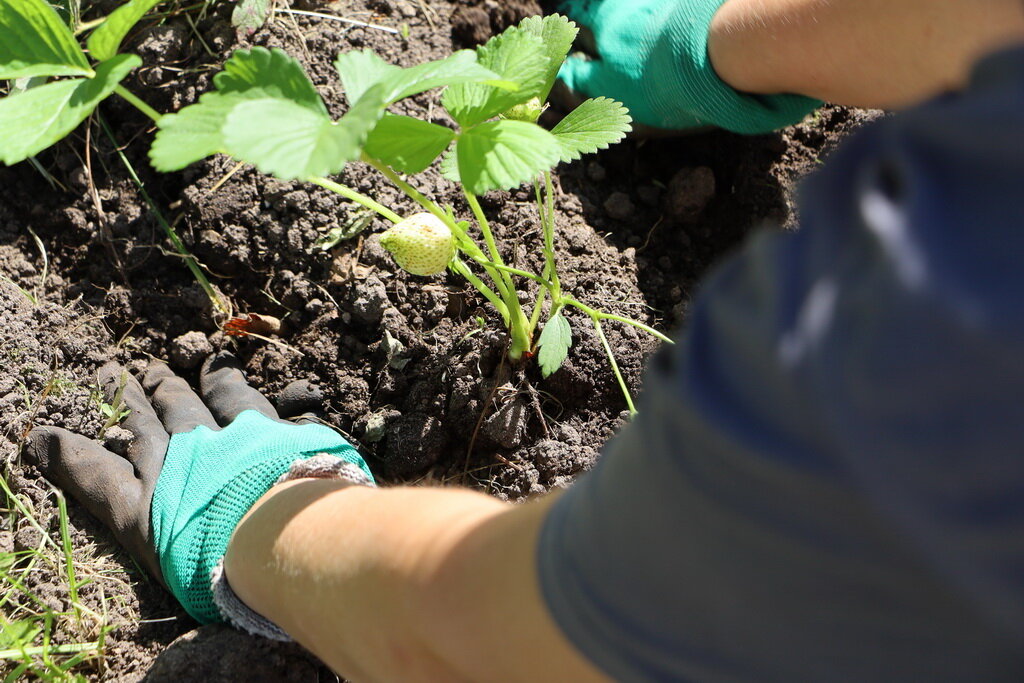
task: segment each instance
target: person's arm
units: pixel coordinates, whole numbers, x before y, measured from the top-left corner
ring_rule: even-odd
[[[561,635],[541,597],[536,577],[538,529],[554,497],[523,506],[506,505],[482,494],[453,489],[376,489],[369,468],[351,445],[323,424],[291,424],[263,395],[248,385],[235,357],[223,352],[209,356],[199,373],[199,394],[161,362],[151,363],[140,382],[115,362],[101,367],[97,378],[109,401],[117,396],[131,412],[121,424],[134,436],[125,456],[107,450],[95,440],[57,427],[38,426],[28,435],[25,458],[94,513],[199,623],[227,622],[252,634],[278,640],[298,639],[343,675],[362,681],[594,680],[600,678]]]
[[[966,85],[970,71],[980,58],[1001,47],[1024,40],[1024,3],[1020,0],[726,0],[712,21],[708,44],[711,61],[720,78],[738,90],[755,94],[796,93],[844,105],[885,108],[899,108]]]
[[[456,489],[399,488],[381,489],[350,487],[332,481],[303,480],[277,486],[256,504],[236,529],[225,558],[225,571],[235,593],[253,609],[272,620],[338,672],[361,681],[603,680],[599,673],[572,648],[548,614],[537,584],[535,541],[545,514],[557,495],[515,508],[482,494]]]

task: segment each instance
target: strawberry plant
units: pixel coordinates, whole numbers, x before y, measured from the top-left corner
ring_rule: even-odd
[[[0,162],[10,165],[30,158],[60,141],[93,113],[101,102],[112,94],[122,97],[156,123],[162,116],[121,83],[142,61],[137,55],[118,53],[126,34],[161,0],[130,0],[104,18],[88,23],[92,30],[86,42],[87,51],[80,46],[71,29],[52,6],[44,0],[0,0],[0,81],[11,81],[7,96],[0,98]],[[160,217],[160,224],[217,311],[227,314],[229,310],[171,226]],[[141,184],[129,165],[129,170],[141,190]]]
[[[299,179],[320,185],[368,208],[395,224],[381,239],[401,267],[416,275],[434,274],[447,268],[463,277],[482,294],[504,321],[511,339],[508,355],[513,360],[536,354],[544,377],[561,367],[572,343],[571,329],[562,312],[567,306],[579,309],[591,319],[631,411],[633,403],[602,328],[602,321],[614,320],[637,327],[667,342],[667,337],[642,323],[585,306],[562,290],[556,263],[552,170],[560,162],[572,161],[623,139],[632,126],[626,108],[607,97],[587,100],[549,131],[536,123],[577,31],[576,25],[561,15],[528,18],[474,50],[461,50],[443,59],[406,68],[390,65],[369,49],[340,54],[335,63],[349,106],[347,113],[335,121],[299,63],[282,51],[257,48],[236,51],[214,79],[215,91],[204,94],[197,103],[162,118],[150,154],[155,169],[175,171],[209,155],[221,152],[285,181]],[[506,265],[478,196],[489,191],[511,189],[532,181],[537,203],[544,266],[538,274]],[[426,211],[407,218],[329,177],[356,160],[373,166]],[[460,184],[476,226],[458,218],[451,206],[442,207],[418,191],[407,178],[425,170],[438,160],[444,177]],[[397,101],[436,88],[446,88],[440,101],[457,125],[456,129],[387,111]],[[521,304],[516,280],[535,281],[539,291],[530,311]]]
[[[65,137],[92,113],[101,101],[115,92],[156,122],[161,116],[121,84],[133,69],[142,64],[137,55],[119,53],[121,42],[134,25],[161,0],[133,0],[121,6],[98,24],[87,40],[88,55],[58,13],[44,0],[3,0],[0,4],[0,80],[14,80],[9,94],[0,100],[0,162],[13,164],[37,154]]]

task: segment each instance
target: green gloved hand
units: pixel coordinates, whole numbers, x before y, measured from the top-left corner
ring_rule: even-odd
[[[738,92],[720,79],[711,64],[707,46],[711,20],[725,0],[566,0],[558,9],[593,33],[599,58],[591,60],[581,56],[571,56],[563,66],[558,76],[568,88],[587,97],[606,96],[624,102],[636,122],[657,128],[676,130],[713,126],[744,134],[764,133],[799,122],[821,102],[796,95],[761,96]]]
[[[36,427],[28,437],[27,457],[51,480],[76,498],[113,530],[118,538],[176,597],[190,615],[203,624],[227,620],[248,630],[278,637],[271,624],[269,630],[234,597],[226,583],[212,584],[214,571],[223,556],[236,525],[256,501],[282,477],[329,476],[372,486],[372,474],[354,448],[336,432],[320,424],[295,424],[281,420],[270,402],[247,384],[232,354],[222,353],[209,357],[200,373],[201,398],[163,363],[150,364],[141,385],[114,363],[100,369],[100,381],[109,399],[123,383],[123,400],[130,412],[122,424],[134,437],[124,458],[85,437],[54,427]]]

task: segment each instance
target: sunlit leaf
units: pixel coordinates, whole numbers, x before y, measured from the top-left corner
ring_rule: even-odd
[[[559,369],[567,356],[572,344],[572,335],[570,325],[560,311],[548,320],[543,329],[538,342],[539,351],[537,356],[538,364],[541,369],[542,376],[546,378]]]
[[[122,41],[127,34],[145,14],[162,0],[132,0],[113,11],[101,25],[93,31],[87,42],[91,57],[96,60],[106,60],[116,55]]]
[[[484,123],[461,134],[457,143],[458,169],[462,182],[469,191],[478,194],[497,189],[510,189],[534,178],[559,162],[559,144],[552,134],[534,124],[509,120],[498,120]]]
[[[514,27],[494,37],[477,50],[477,61],[506,81],[516,84],[519,89],[511,90],[480,83],[459,84],[446,89],[441,103],[461,126],[470,127],[492,118],[519,104],[526,102],[539,95],[545,83],[548,61],[542,39],[525,30]]]
[[[251,163],[263,172],[284,180],[336,174],[348,162],[357,158],[368,135],[384,112],[378,90],[372,89],[361,98],[359,103],[337,122],[291,101],[274,98],[247,100],[232,108],[224,123],[224,140],[227,152],[237,159]]]
[[[93,72],[85,56],[71,32],[54,9],[43,0],[0,0],[0,79],[11,79],[29,76],[92,76]]]
[[[568,162],[578,159],[584,154],[596,152],[622,140],[632,129],[628,110],[621,103],[602,97],[585,101],[558,123],[551,131],[559,144],[561,162]]]
[[[386,77],[402,71],[400,67],[387,63],[371,49],[351,51],[338,55],[334,64],[341,80],[345,94],[350,106],[355,104],[369,88],[381,81]]]
[[[365,144],[365,150],[368,155],[384,162],[403,173],[414,174],[425,170],[447,148],[454,138],[454,131],[439,125],[406,116],[386,114],[372,131]]]
[[[328,112],[319,94],[298,61],[280,49],[274,48],[269,50],[261,46],[246,50],[236,50],[225,64],[223,71],[214,77],[214,84],[218,92],[225,94],[240,94],[254,99],[258,97],[279,98],[290,101],[327,117]]]
[[[223,129],[227,116],[236,105],[251,98],[239,94],[225,95],[218,93],[205,93],[197,103],[186,107],[176,113],[163,116],[149,154],[153,166],[157,171],[167,172],[181,169],[188,165],[213,154],[227,152],[223,137]]]
[[[381,84],[386,104],[435,88],[467,83],[490,83],[499,88],[516,89],[515,84],[504,82],[496,73],[478,64],[475,51],[462,49],[445,58],[403,68],[388,63],[371,50],[367,49],[340,54],[334,63],[341,78],[347,99],[351,103],[357,102],[364,92],[373,85]]]
[[[79,125],[95,108],[98,103],[111,94],[120,81],[133,69],[141,64],[141,59],[133,55],[120,55],[97,66],[95,78],[65,80],[42,85],[0,100],[0,162],[13,164],[38,153],[62,139]]]
[[[518,25],[524,30],[540,38],[544,46],[545,55],[548,61],[546,74],[543,85],[538,96],[544,102],[550,92],[562,64],[566,58],[578,33],[578,29],[575,23],[562,15],[552,14],[553,15],[527,17]]]

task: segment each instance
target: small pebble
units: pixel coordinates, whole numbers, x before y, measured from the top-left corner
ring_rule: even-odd
[[[10,553],[14,551],[14,534],[9,531],[0,531],[0,553]]]
[[[623,192],[613,192],[604,203],[604,208],[609,217],[618,220],[626,220],[633,216],[635,210],[635,206],[629,196]]]
[[[636,188],[636,192],[639,199],[644,205],[652,207],[657,207],[660,201],[662,192],[661,189],[653,185],[642,185]]]
[[[375,324],[380,321],[384,312],[389,306],[388,294],[384,283],[377,277],[372,275],[362,282],[358,296],[352,303],[352,312],[356,318],[367,324]]]
[[[291,417],[305,413],[317,411],[323,407],[324,397],[320,387],[312,383],[307,379],[299,379],[291,382],[282,389],[277,398],[277,410],[282,416]]]
[[[42,540],[42,535],[35,527],[25,524],[14,533],[13,546],[15,552],[35,550],[39,548]]]
[[[664,210],[669,217],[683,223],[692,222],[699,217],[716,193],[716,183],[713,171],[707,167],[685,168],[676,173],[670,182],[667,193],[664,199]]]
[[[199,331],[191,331],[173,340],[171,345],[170,354],[171,364],[178,368],[187,370],[196,367],[206,357],[213,352],[213,347],[206,335]]]
[[[132,433],[128,430],[116,425],[108,428],[104,435],[104,444],[107,449],[122,456],[126,455],[134,437]]]

